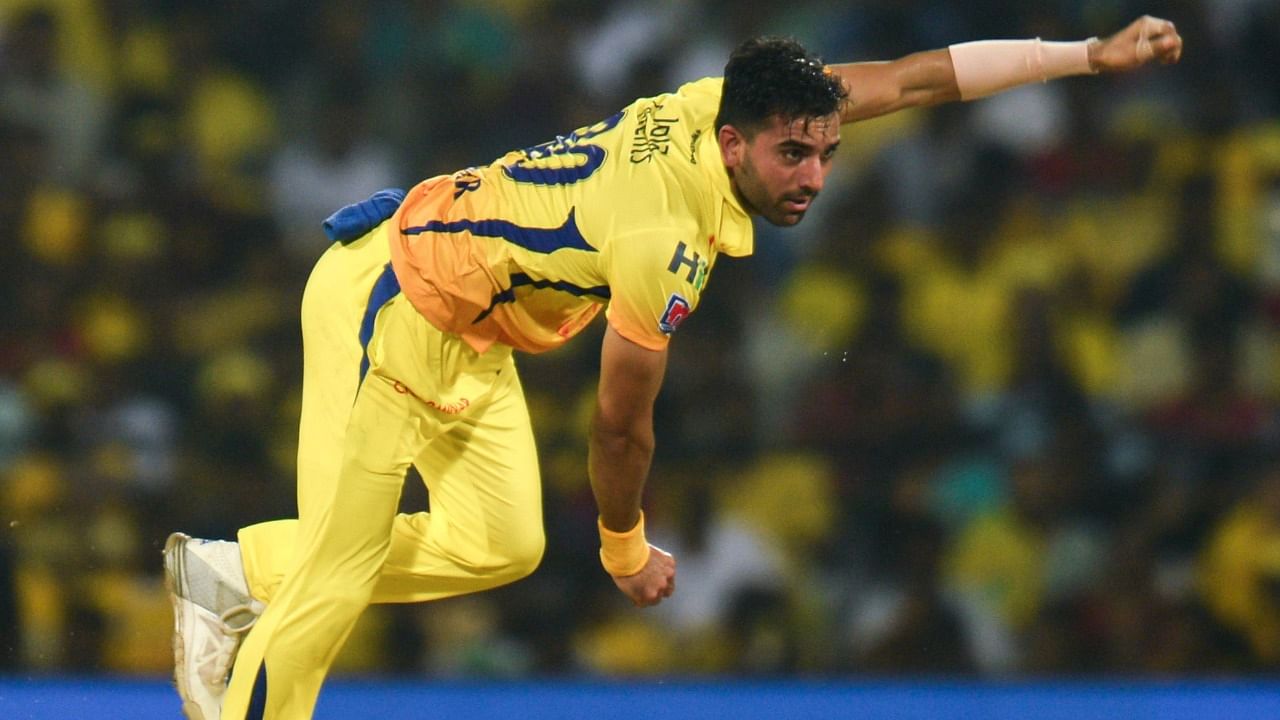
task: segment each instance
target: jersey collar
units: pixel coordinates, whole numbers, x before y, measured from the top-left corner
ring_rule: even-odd
[[[735,257],[752,255],[754,243],[752,220],[734,193],[731,182],[720,153],[714,127],[704,128],[704,135],[698,147],[698,164],[708,179],[718,201],[715,213],[715,222],[718,229],[715,244],[716,250]]]

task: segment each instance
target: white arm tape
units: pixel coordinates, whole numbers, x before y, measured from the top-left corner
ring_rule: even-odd
[[[953,45],[949,47],[961,99],[966,101],[980,98],[1035,81],[1042,82],[1071,75],[1092,74],[1088,56],[1089,40],[1072,42],[1044,42],[1037,38],[1028,40],[992,40],[971,42]]]

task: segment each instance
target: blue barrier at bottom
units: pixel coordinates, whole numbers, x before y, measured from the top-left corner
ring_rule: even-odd
[[[863,720],[1009,719],[1066,720],[1199,720],[1203,718],[1280,718],[1280,683],[1215,681],[1128,682],[1029,682],[987,683],[952,681],[820,682],[790,681],[766,682],[727,681],[609,682],[552,680],[509,683],[397,681],[342,678],[326,685],[315,717],[322,720],[449,718],[459,720],[517,719],[522,720],[602,720],[615,717],[753,720],[852,718]],[[0,718],[19,720],[62,720],[69,717],[138,720],[180,718],[179,703],[171,687],[163,681],[90,678],[8,678],[0,678]]]

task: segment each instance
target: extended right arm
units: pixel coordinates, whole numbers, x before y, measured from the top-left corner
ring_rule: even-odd
[[[1031,82],[1041,82],[1070,75],[1130,71],[1153,61],[1169,64],[1179,61],[1183,42],[1172,22],[1144,15],[1107,39],[1072,42],[1043,42],[1038,39],[977,41],[911,54],[893,61],[852,63],[830,66],[849,90],[849,100],[841,114],[842,122],[854,122],[910,108],[980,98]]]

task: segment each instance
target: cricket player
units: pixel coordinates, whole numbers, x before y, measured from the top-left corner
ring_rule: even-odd
[[[1108,39],[1045,43],[1037,39],[965,43],[888,62],[825,65],[792,40],[754,39],[737,48],[722,77],[691,82],[673,93],[637,100],[616,114],[546,143],[509,153],[487,166],[430,178],[405,193],[385,191],[335,214],[325,226],[334,243],[315,265],[302,300],[304,367],[298,467],[298,518],[243,528],[236,542],[198,541],[176,532],[164,548],[166,576],[175,612],[175,678],[189,719],[310,718],[327,670],[368,603],[417,602],[484,590],[525,577],[538,565],[544,546],[538,465],[526,405],[512,355],[554,350],[582,330],[603,307],[607,319],[588,457],[590,483],[599,509],[600,562],[621,591],[638,606],[654,605],[675,591],[676,559],[646,542],[641,497],[654,447],[652,416],[671,336],[696,308],[718,257],[751,254],[753,214],[782,227],[798,224],[822,189],[840,140],[841,125],[909,108],[978,98],[1027,83],[1178,61],[1183,42],[1169,21],[1144,16]],[[431,496],[431,512],[396,514],[403,480],[411,463],[421,472]]]

